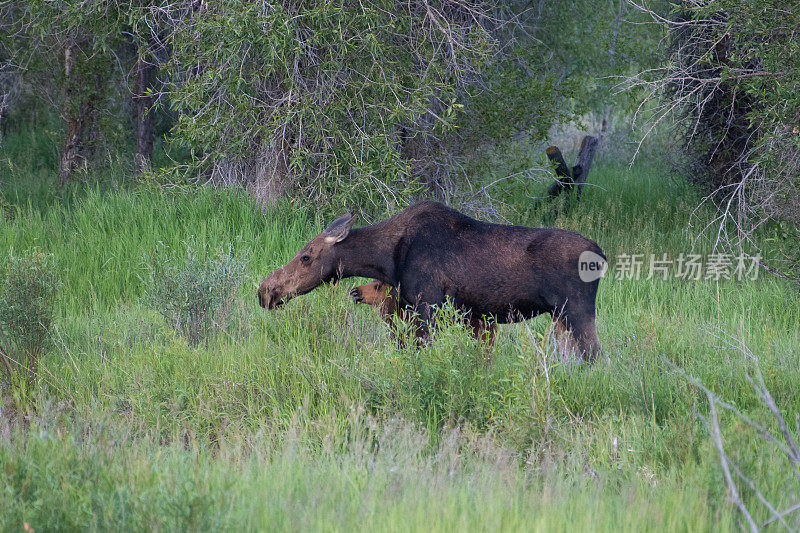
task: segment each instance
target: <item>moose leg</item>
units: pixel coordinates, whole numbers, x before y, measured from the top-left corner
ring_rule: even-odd
[[[484,320],[480,318],[472,318],[470,321],[474,338],[478,341],[479,347],[485,348],[486,352],[486,363],[491,364],[492,360],[492,353],[494,345],[494,338],[496,330],[496,325],[493,323],[489,324]]]
[[[434,318],[434,312],[433,307],[429,304],[420,302],[413,306],[414,320],[417,324],[416,336],[420,339],[425,338],[430,338],[431,332],[435,329]]]
[[[594,317],[590,317],[579,326],[572,329],[576,339],[576,345],[582,354],[584,359],[588,362],[594,362],[597,356],[602,353],[602,348],[596,332],[595,321]]]
[[[564,320],[569,340],[567,341],[570,345],[570,349],[574,348],[576,352],[580,353],[584,360],[591,363],[595,360],[598,354],[602,353],[602,349],[596,333],[595,322],[595,317],[587,313],[576,312],[565,316]]]
[[[381,316],[385,322],[387,324],[390,336],[393,340],[397,340],[401,348],[405,346],[405,340],[403,335],[398,335],[397,327],[394,320],[394,314],[384,313],[381,308]]]
[[[557,345],[558,353],[566,355],[573,351],[581,355],[584,360],[591,363],[602,350],[595,328],[594,306],[588,307],[572,304],[552,313],[554,324],[554,335]]]
[[[554,316],[553,319],[553,335],[556,345],[557,352],[563,356],[567,356],[575,348],[571,332],[566,326],[561,318]]]
[[[486,344],[486,346],[491,347],[494,345],[494,339],[496,332],[496,324],[492,323],[488,324],[484,319],[471,319],[471,325],[473,329],[473,336],[478,340]]]
[[[470,325],[472,329],[472,333],[474,338],[479,341],[482,341],[484,336],[485,330],[483,320],[474,318],[470,320]]]
[[[398,301],[403,303],[408,310],[414,313],[414,317],[418,324],[417,337],[420,339],[425,338],[429,339],[431,334],[435,329],[434,306],[441,306],[445,301],[445,293],[442,288],[430,283],[419,283],[417,279],[404,282],[402,280],[398,286],[399,296]]]
[[[495,344],[495,338],[497,329],[497,325],[495,323],[491,323],[486,333],[486,339],[487,345],[493,348]]]

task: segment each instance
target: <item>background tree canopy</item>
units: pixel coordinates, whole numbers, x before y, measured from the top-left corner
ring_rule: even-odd
[[[320,206],[360,206],[362,210],[390,210],[451,180],[452,159],[481,145],[521,134],[544,140],[551,125],[574,117],[577,89],[592,84],[586,70],[566,73],[565,63],[585,64],[588,48],[564,48],[559,37],[566,19],[555,6],[533,10],[524,3],[460,2],[250,2],[225,0],[206,2],[68,2],[58,8],[47,2],[6,2],[3,8],[2,56],[5,60],[6,92],[16,96],[5,121],[18,124],[34,119],[22,116],[27,103],[45,100],[65,126],[59,174],[62,185],[70,180],[73,167],[98,156],[90,151],[91,140],[101,136],[106,150],[116,128],[135,122],[132,129],[138,137],[153,135],[152,120],[170,124],[168,141],[184,150],[174,162],[155,168],[162,179],[243,185],[262,203],[285,197],[309,200]],[[152,150],[142,138],[137,139],[137,157],[151,162]],[[601,49],[599,62],[605,61],[607,51]]]
[[[690,182],[698,185],[719,208],[719,215],[713,227],[717,233],[716,242],[737,248],[752,240],[753,231],[765,225],[780,239],[788,237],[794,243],[800,236],[800,87],[800,2],[793,0],[742,1],[724,0],[686,0],[667,4],[637,5],[637,9],[649,15],[655,23],[667,29],[669,37],[662,64],[635,77],[632,86],[646,88],[645,102],[657,102],[651,121],[672,125],[678,133],[681,170]],[[794,269],[800,261],[796,251],[788,251],[785,257],[787,268]]]
[[[679,127],[680,137],[661,136],[665,147],[672,139],[685,178],[708,189],[722,208],[720,222],[737,228],[727,242],[741,246],[752,228],[770,222],[778,233],[790,235],[798,221],[798,75],[797,2],[704,0],[642,3],[626,0],[558,2],[413,1],[335,2],[281,2],[229,0],[156,2],[97,0],[53,2],[11,0],[0,5],[0,123],[4,129],[47,123],[61,131],[57,176],[62,186],[73,180],[73,171],[125,158],[135,139],[134,172],[156,183],[206,183],[241,186],[262,204],[288,199],[330,212],[348,208],[374,214],[390,212],[418,198],[472,187],[463,166],[486,146],[514,154],[513,144],[545,142],[555,126],[570,124],[604,138],[610,123],[617,134],[649,120],[657,133]],[[163,159],[153,166],[153,145],[159,134],[168,142],[154,155]],[[628,137],[607,143],[618,149]],[[511,170],[532,165],[527,158]]]
[[[315,201],[336,198],[342,203],[354,203],[356,196],[389,207],[417,192],[420,177],[410,175],[410,158],[401,157],[404,149],[451,129],[458,107],[457,91],[479,74],[499,46],[490,31],[500,22],[481,2],[472,4],[371,2],[367,3],[312,2],[278,3],[233,1],[204,5],[183,20],[173,37],[171,103],[180,114],[173,134],[192,149],[193,162],[205,171],[212,182],[246,183],[257,197],[269,199],[290,192]]]

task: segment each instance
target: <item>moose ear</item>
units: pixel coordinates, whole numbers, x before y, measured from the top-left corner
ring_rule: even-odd
[[[330,224],[323,232],[325,235],[325,242],[331,244],[339,242],[345,239],[348,235],[351,228],[355,221],[355,217],[351,214],[348,213],[339,217]]]

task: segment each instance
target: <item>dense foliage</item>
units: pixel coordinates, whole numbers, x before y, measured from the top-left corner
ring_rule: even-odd
[[[388,211],[418,196],[453,188],[459,156],[472,155],[477,147],[513,139],[543,140],[553,124],[586,110],[582,97],[596,86],[586,64],[603,65],[608,74],[609,45],[623,50],[625,38],[606,40],[601,48],[564,47],[563,26],[573,23],[555,6],[531,10],[527,3],[455,2],[243,2],[236,0],[204,2],[100,2],[6,2],[0,5],[0,87],[3,93],[2,126],[47,123],[56,115],[64,132],[59,148],[59,179],[64,186],[76,171],[117,158],[134,131],[138,147],[151,147],[136,154],[136,170],[151,168],[154,131],[168,132],[175,159],[155,168],[160,179],[242,185],[262,203],[289,196],[299,202],[314,201],[319,207],[357,207],[365,212]],[[590,19],[599,23],[594,34],[581,35],[581,44],[605,34],[603,23],[610,10],[596,10]],[[46,101],[50,113],[35,112]]]
[[[665,92],[657,120],[675,113],[679,117],[684,149],[689,148],[688,172],[690,179],[712,193],[720,205],[723,230],[734,229],[727,234],[729,242],[737,246],[749,239],[753,228],[769,221],[780,235],[790,234],[798,238],[797,225],[800,221],[800,101],[800,40],[796,31],[800,24],[800,2],[781,0],[686,0],[673,3],[659,12],[652,11],[654,18],[670,30],[671,44],[668,60],[663,67],[645,74],[646,86]]]
[[[173,105],[181,111],[174,135],[193,148],[194,162],[209,168],[209,178],[217,182],[249,182],[257,196],[270,199],[288,189],[301,189],[303,197],[318,202],[333,197],[350,204],[358,197],[388,207],[416,192],[418,184],[401,152],[408,143],[441,133],[451,127],[458,107],[456,90],[484,67],[496,45],[490,33],[491,12],[477,1],[462,6],[451,2],[420,3],[374,2],[306,2],[284,3],[223,1],[205,4],[183,22],[174,37],[173,67],[178,81],[171,93]]]
[[[12,382],[20,381],[34,383],[37,374],[39,357],[52,346],[51,328],[55,315],[55,300],[59,287],[53,258],[36,250],[23,255],[10,258],[7,272],[0,288],[0,358],[2,362],[0,374]]]

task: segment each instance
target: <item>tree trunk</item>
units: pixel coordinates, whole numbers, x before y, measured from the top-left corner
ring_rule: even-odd
[[[426,188],[432,192],[442,188],[441,180],[442,168],[437,162],[434,156],[436,149],[435,141],[428,139],[406,127],[401,127],[398,136],[401,157],[410,164],[411,175],[424,180]]]
[[[135,69],[135,84],[133,98],[136,116],[135,130],[137,147],[135,158],[135,172],[139,174],[150,169],[152,165],[154,138],[154,120],[151,110],[154,98],[150,92],[153,86],[154,69],[154,59],[149,49],[139,56]]]
[[[69,117],[65,117],[66,125],[66,136],[64,144],[61,151],[58,176],[60,186],[63,187],[69,183],[74,164],[77,154],[82,126],[77,118]]]
[[[617,14],[615,18],[608,54],[609,56],[609,64],[613,72],[616,62],[616,47],[623,14],[624,4],[624,0],[619,0],[619,6]],[[608,123],[610,119],[611,105],[607,104],[605,107],[601,125],[598,136],[598,141],[602,146],[608,127]]]
[[[66,136],[60,155],[58,177],[60,186],[64,187],[70,180],[80,141],[82,126],[79,116],[74,116],[71,104],[74,96],[73,83],[73,66],[74,62],[72,41],[65,44],[64,57],[65,84],[62,117],[65,121]]]
[[[91,116],[93,109],[93,104],[90,99],[87,101],[81,102],[78,114],[74,116],[67,110],[64,117],[66,124],[66,135],[59,161],[59,168],[58,177],[60,186],[65,187],[70,181],[76,159],[78,158],[81,139],[87,122]]]
[[[558,196],[565,188],[569,188],[573,185],[571,172],[560,151],[556,146],[549,146],[546,151],[548,158],[552,163],[556,163],[556,176],[565,179],[557,180],[549,189],[547,194],[551,197]]]
[[[91,126],[92,118],[96,103],[101,94],[103,80],[102,75],[98,73],[92,90],[75,90],[79,83],[87,83],[87,79],[79,79],[74,70],[76,46],[74,41],[70,41],[65,45],[64,58],[64,70],[65,74],[64,87],[64,99],[62,105],[62,117],[65,123],[65,138],[59,160],[58,178],[60,186],[65,187],[70,181],[75,163],[79,156],[81,145],[87,126]]]
[[[581,144],[576,164],[573,168],[572,173],[574,183],[577,184],[577,201],[579,204],[583,186],[587,180],[588,175],[593,159],[595,153],[599,144],[599,138],[591,136],[585,136]]]
[[[285,196],[291,187],[291,172],[289,168],[289,160],[295,136],[289,131],[285,129],[277,134],[271,146],[264,147],[254,150],[258,152],[255,159],[253,180],[247,185],[248,193],[262,206],[275,205],[278,199]],[[245,170],[245,176],[251,172]]]

